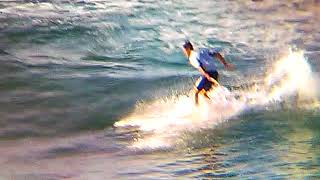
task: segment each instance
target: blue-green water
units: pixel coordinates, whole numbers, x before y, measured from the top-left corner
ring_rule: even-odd
[[[128,1],[89,0],[53,1],[0,1],[0,116],[0,179],[210,179],[316,179],[320,178],[320,130],[318,92],[318,81],[320,46],[319,18],[320,5],[318,0],[275,1],[271,0],[255,1],[191,1]],[[188,37],[196,47],[221,47],[227,60],[236,66],[236,71],[225,71],[220,64],[221,84],[229,89],[214,95],[213,102],[204,102],[200,109],[194,106],[190,92],[198,74],[188,63],[181,51],[181,43]],[[305,54],[287,55],[290,48]]]

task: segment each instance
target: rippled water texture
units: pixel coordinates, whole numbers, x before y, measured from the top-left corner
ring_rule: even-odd
[[[320,0],[275,0],[201,1],[107,0],[28,0],[22,1],[7,0],[0,3],[0,179],[177,179],[213,179],[217,178],[252,179],[320,179],[320,134],[318,81],[320,46]],[[236,71],[220,70],[222,88],[211,94],[215,98],[198,108],[194,107],[190,91],[199,72],[192,69],[181,52],[181,45],[185,38],[191,39],[195,47],[220,47],[225,58],[236,66]]]

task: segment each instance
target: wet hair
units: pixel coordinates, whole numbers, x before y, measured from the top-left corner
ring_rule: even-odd
[[[186,42],[183,44],[184,49],[187,49],[194,50],[193,46],[190,41],[186,40],[188,41],[184,41]]]

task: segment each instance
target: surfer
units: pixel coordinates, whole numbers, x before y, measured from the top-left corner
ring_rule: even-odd
[[[183,45],[183,51],[185,55],[188,59],[191,65],[197,69],[201,74],[201,76],[197,81],[195,85],[195,102],[197,106],[198,104],[198,96],[201,91],[206,98],[210,99],[207,93],[213,86],[217,86],[219,85],[218,81],[219,75],[214,61],[212,60],[218,60],[224,65],[226,69],[231,70],[235,67],[231,64],[226,62],[222,55],[219,53],[219,49],[217,48],[199,48],[196,52],[193,47],[193,46],[190,41],[187,40]]]

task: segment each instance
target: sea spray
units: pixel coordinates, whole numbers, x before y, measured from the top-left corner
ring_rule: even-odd
[[[317,98],[317,78],[316,74],[312,72],[310,65],[304,55],[303,51],[294,51],[290,50],[288,55],[282,58],[276,62],[272,69],[272,72],[267,76],[266,81],[266,85],[273,87],[272,93],[268,96],[271,98],[281,98],[280,96],[284,95],[288,96],[296,94],[302,99],[313,99]]]

